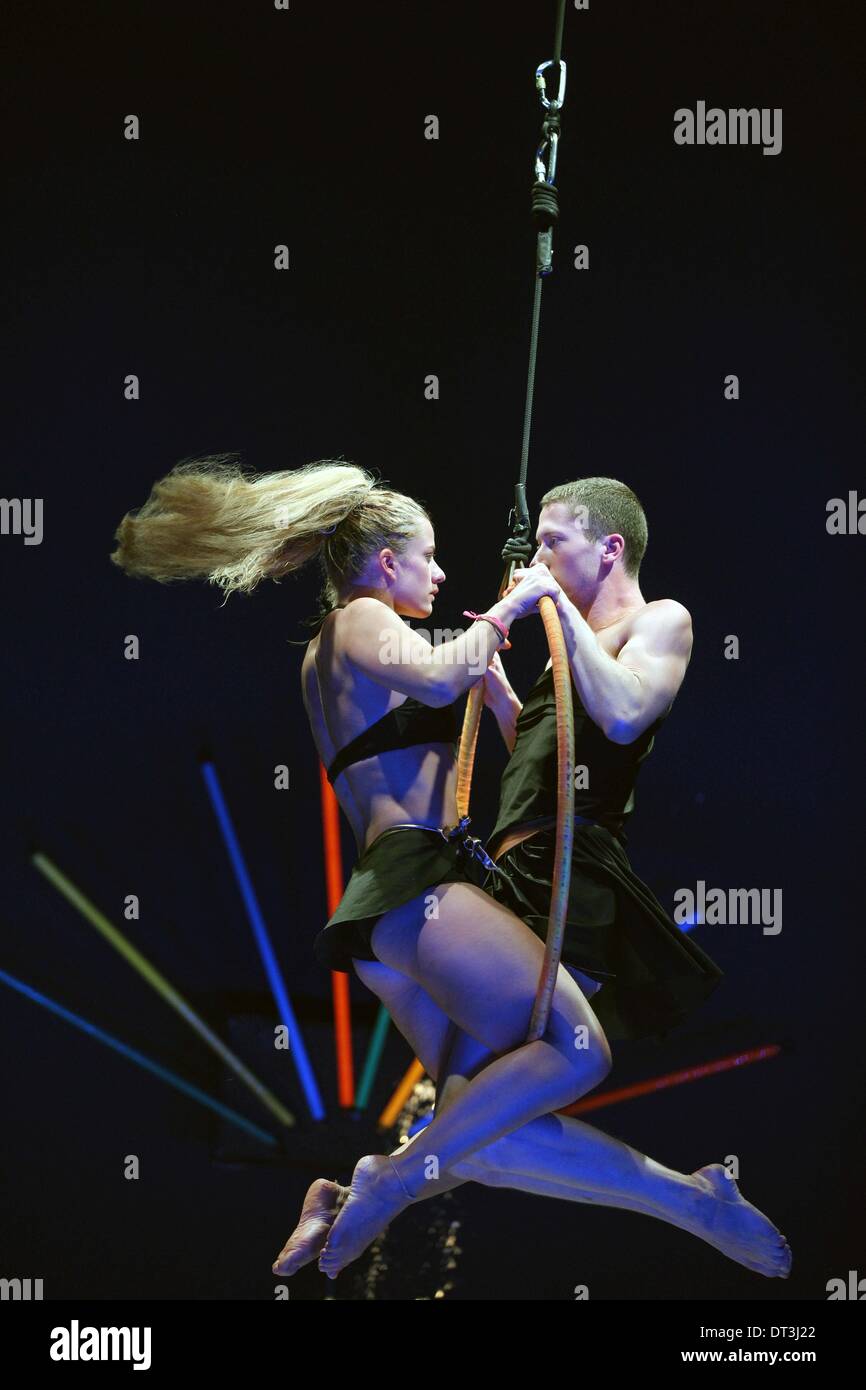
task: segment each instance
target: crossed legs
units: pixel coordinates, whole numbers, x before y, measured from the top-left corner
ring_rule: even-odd
[[[418,1201],[472,1181],[577,1202],[639,1212],[695,1234],[744,1266],[768,1277],[788,1277],[792,1255],[785,1239],[771,1221],[743,1198],[721,1164],[710,1164],[689,1175],[675,1171],[574,1117],[549,1114],[540,1116],[458,1162],[438,1179],[426,1182]],[[387,1007],[401,1031],[414,1031],[415,1052],[437,1084],[437,1113],[450,1106],[476,1073],[491,1062],[493,1054],[438,1012],[432,1000],[392,980]],[[565,966],[588,996],[601,986]],[[420,1131],[409,1143],[421,1141],[426,1131]],[[381,976],[374,983],[382,988]]]
[[[533,1119],[453,1165],[439,1178],[425,1181],[419,1200],[472,1180],[486,1186],[503,1186],[550,1196],[641,1211],[679,1225],[705,1185],[698,1178],[668,1168],[574,1117],[549,1113]],[[379,997],[437,1085],[436,1115],[448,1109],[476,1074],[495,1058],[491,1050],[451,1023],[421,987],[396,977],[378,962],[355,961],[358,974]],[[598,988],[596,983],[574,971],[586,995]],[[427,1130],[422,1130],[409,1143],[420,1140]],[[404,1152],[405,1144],[393,1154]]]
[[[348,1191],[321,1179],[331,1206],[319,1222],[324,1235],[330,1229],[318,1266],[333,1277],[406,1205],[467,1181],[641,1211],[695,1232],[740,1262],[765,1274],[786,1275],[791,1257],[783,1238],[769,1220],[744,1200],[719,1164],[688,1174],[678,1173],[574,1118],[551,1113],[596,1086],[610,1068],[610,1053],[597,1020],[575,980],[561,968],[554,995],[550,1026],[542,1039],[527,1045],[524,1038],[544,948],[522,921],[469,884],[449,884],[432,891],[438,910],[429,914],[417,900],[380,918],[374,933],[375,962],[355,962],[358,976],[378,995],[440,1089],[434,1120],[411,1142],[389,1157],[370,1155],[358,1161]],[[309,1258],[310,1241],[295,1234],[287,1249]],[[333,1194],[341,1192],[345,1202],[338,1215]],[[286,1263],[299,1267],[294,1252]]]
[[[401,1211],[460,1161],[531,1120],[563,1106],[595,1087],[610,1069],[611,1057],[603,1031],[572,977],[560,970],[554,989],[547,1027],[542,1037],[527,1043],[525,1037],[544,947],[522,920],[471,883],[444,883],[381,916],[370,939],[381,980],[422,986],[416,1005],[430,1001],[450,1020],[492,1054],[424,1130],[424,1145],[406,1146],[394,1157],[367,1155],[356,1164],[347,1198],[320,1258],[320,1269],[333,1276],[351,1260]],[[365,979],[364,963],[358,963],[358,974]]]

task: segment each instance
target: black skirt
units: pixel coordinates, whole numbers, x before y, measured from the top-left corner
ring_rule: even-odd
[[[313,949],[316,960],[328,970],[351,971],[353,958],[377,960],[371,946],[371,933],[380,916],[445,882],[470,882],[482,888],[486,870],[468,847],[465,836],[448,840],[439,829],[411,824],[391,827],[378,836],[361,855],[356,863],[338,907],[314,940]]]
[[[654,1037],[660,1041],[708,998],[725,974],[673,921],[653,893],[633,871],[621,841],[599,823],[575,824],[569,897],[561,960],[602,983],[589,1001],[609,1040]],[[556,829],[543,829],[513,847],[496,861],[501,874],[488,873],[483,886],[490,895],[516,913],[542,940],[546,939],[552,890]]]

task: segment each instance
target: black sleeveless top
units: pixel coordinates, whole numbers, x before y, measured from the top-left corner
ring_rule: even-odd
[[[344,768],[354,763],[382,752],[430,742],[451,743],[456,754],[463,721],[457,710],[457,701],[444,707],[427,706],[410,696],[379,719],[338,752],[327,771],[328,780],[331,784]]]
[[[535,822],[553,823],[557,812],[556,703],[552,668],[547,668],[534,684],[516,721],[517,740],[501,780],[497,822],[487,841],[489,853],[494,853],[494,841],[518,825]],[[634,808],[634,785],[639,767],[652,749],[655,734],[666,716],[659,717],[636,741],[623,746],[608,739],[586,713],[572,678],[572,692],[575,733],[575,814],[595,820],[619,837]]]

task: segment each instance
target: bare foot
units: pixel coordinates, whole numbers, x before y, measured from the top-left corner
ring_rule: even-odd
[[[290,1276],[317,1256],[323,1248],[341,1207],[348,1197],[350,1189],[325,1179],[317,1179],[311,1185],[307,1192],[298,1224],[272,1267],[273,1272],[284,1277]]]
[[[368,1155],[361,1158],[354,1169],[348,1195],[333,1225],[318,1263],[319,1269],[332,1279],[347,1265],[359,1256],[393,1218],[412,1203],[413,1199],[407,1196],[387,1156]]]
[[[733,1179],[729,1178],[723,1165],[716,1163],[698,1169],[692,1176],[698,1180],[703,1190],[685,1227],[736,1261],[768,1277],[788,1278],[792,1261],[792,1253],[785,1238],[769,1219],[743,1197]]]

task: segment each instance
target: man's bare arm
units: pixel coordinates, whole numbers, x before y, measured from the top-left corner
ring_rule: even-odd
[[[673,701],[682,683],[691,653],[693,639],[691,617],[683,606],[672,599],[650,604],[633,619],[631,636],[615,659],[604,651],[595,634],[577,609],[563,593],[560,597],[558,608],[575,685],[588,714],[611,741],[623,744],[633,742]]]
[[[515,695],[512,700],[498,702],[491,706],[502,737],[510,754],[513,750],[516,740],[516,720],[522,709],[522,703]]]
[[[484,677],[484,705],[492,711],[509,753],[513,751],[516,740],[516,720],[522,709],[522,703],[510,683],[499,654],[493,656]]]
[[[630,710],[613,736],[616,741],[631,742],[638,738],[668,707],[675,698],[682,684],[691,655],[693,644],[693,632],[691,616],[684,606],[672,599],[648,606],[638,614],[633,624],[632,634],[618,654],[617,664],[638,680],[638,687]]]

